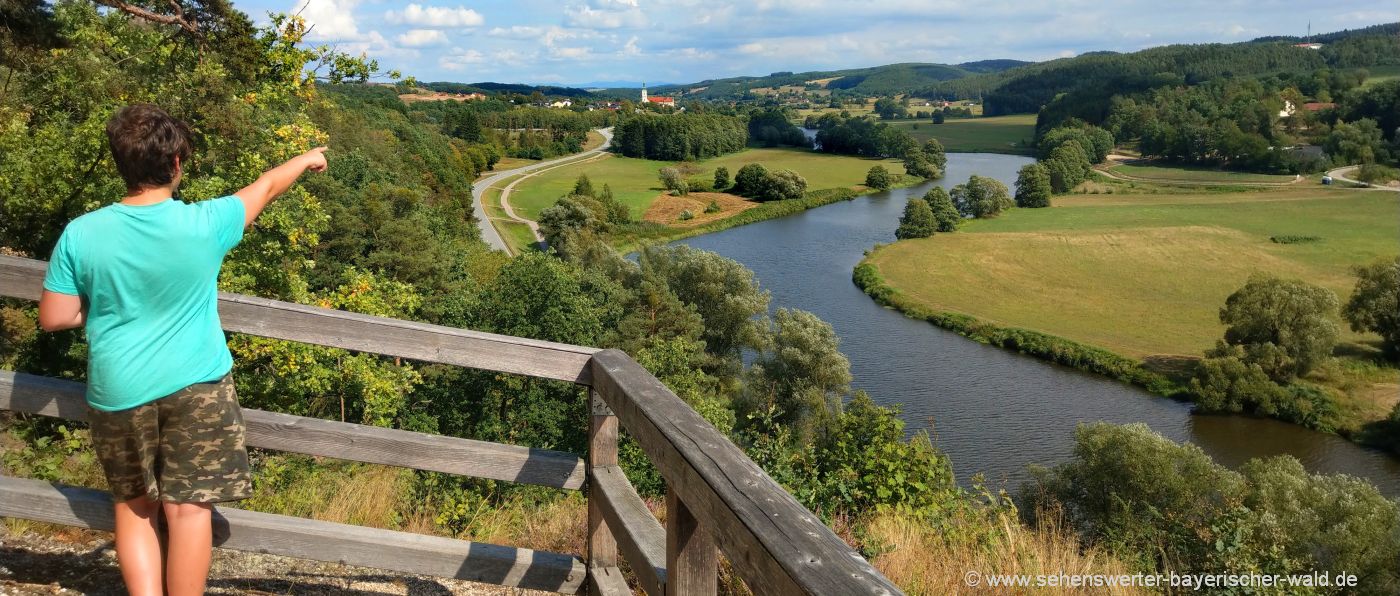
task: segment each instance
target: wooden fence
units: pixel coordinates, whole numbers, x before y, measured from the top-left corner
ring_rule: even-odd
[[[589,451],[585,460],[574,454],[330,421],[245,409],[248,446],[588,492],[588,549],[584,557],[216,507],[215,543],[221,547],[565,593],[630,594],[618,566],[623,555],[641,588],[654,596],[715,594],[719,553],[723,553],[739,576],[758,594],[900,594],[899,590],[776,483],[729,440],[625,353],[465,330],[221,293],[218,310],[227,331],[396,357],[566,381],[590,387]],[[0,475],[0,515],[105,530],[113,528],[111,497],[104,492]],[[86,417],[83,384],[0,370],[0,409],[77,420]],[[626,428],[666,480],[666,527],[652,515],[618,466],[618,428]],[[0,297],[39,299],[45,262],[0,255]]]

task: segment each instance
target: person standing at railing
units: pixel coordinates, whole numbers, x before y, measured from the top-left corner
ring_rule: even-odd
[[[248,498],[252,488],[242,418],[230,373],[232,363],[217,312],[217,280],[223,259],[267,204],[290,187],[303,172],[326,170],[325,147],[311,150],[271,170],[231,196],[191,204],[173,199],[192,151],[189,126],[153,105],[133,105],[116,112],[106,130],[115,164],[128,189],[121,201],[81,216],[66,225],[50,260],[39,308],[39,324],[46,331],[85,327],[89,344],[87,398],[92,440],[115,500],[115,544],[122,575],[130,594],[141,596],[203,594],[210,564],[212,545],[212,503]],[[163,557],[156,527],[163,511],[168,535],[168,552]]]

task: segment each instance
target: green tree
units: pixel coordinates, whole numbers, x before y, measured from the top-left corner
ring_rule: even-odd
[[[1383,135],[1375,120],[1364,118],[1353,123],[1341,122],[1334,126],[1327,138],[1323,148],[1337,165],[1367,164],[1373,163],[1386,154]]]
[[[705,351],[713,357],[708,369],[731,374],[738,368],[740,355],[744,349],[754,349],[763,346],[763,323],[757,318],[767,313],[770,296],[768,292],[761,290],[752,272],[738,263],[717,254],[680,245],[647,247],[638,258],[643,272],[665,280],[667,285],[682,302],[694,308],[704,322]]]
[[[877,165],[871,167],[867,174],[864,185],[870,188],[878,190],[887,190],[891,185],[889,171],[882,166]]]
[[[729,187],[731,183],[729,171],[726,166],[718,166],[714,172],[714,187],[716,191],[721,191]]]
[[[777,311],[767,344],[755,359],[748,372],[745,387],[746,410],[753,412],[775,409],[777,423],[799,429],[799,435],[810,435],[817,426],[839,414],[843,397],[849,393],[851,377],[848,360],[838,349],[839,339],[830,325],[809,312],[782,308]]]
[[[958,210],[947,191],[940,187],[934,187],[925,194],[923,198],[929,205],[933,213],[938,232],[954,232],[962,221],[963,217]]]
[[[931,138],[922,145],[922,151],[932,165],[941,171],[946,170],[947,157],[945,147],[935,138]]]
[[[580,174],[576,181],[571,194],[589,197],[595,197],[595,192],[593,187],[591,181],[586,174]]]
[[[1089,159],[1078,142],[1066,142],[1054,148],[1044,161],[1044,165],[1050,177],[1050,183],[1053,191],[1059,193],[1068,192],[1084,180],[1090,170]]]
[[[1358,279],[1352,294],[1343,310],[1343,314],[1353,331],[1376,333],[1382,337],[1386,351],[1393,355],[1400,351],[1400,256],[1393,261],[1380,260],[1369,265],[1354,267],[1353,272]]]
[[[1333,320],[1338,308],[1337,296],[1330,290],[1298,280],[1284,280],[1273,276],[1255,275],[1246,285],[1229,296],[1220,311],[1220,321],[1227,326],[1224,339],[1229,345],[1243,347],[1246,361],[1258,364],[1275,379],[1282,380],[1303,375],[1330,356],[1338,335],[1338,326]]]
[[[906,154],[903,160],[906,174],[926,179],[936,179],[942,177],[942,171],[932,163],[922,150],[915,149]]]
[[[974,175],[966,183],[955,186],[949,194],[952,201],[963,215],[976,218],[988,218],[995,217],[1005,210],[1014,206],[1007,188],[996,179]]]
[[[897,239],[926,238],[932,236],[938,228],[939,222],[935,219],[935,215],[927,201],[921,198],[911,198],[907,203],[895,234]]]
[[[688,184],[677,168],[671,167],[663,167],[658,171],[659,178],[664,189],[672,191],[672,195],[683,196],[688,194]]]
[[[759,191],[763,188],[768,175],[767,169],[759,163],[749,163],[740,168],[735,177],[734,192],[743,195],[748,196]]]
[[[1052,191],[1049,172],[1045,166],[1039,163],[1033,163],[1025,166],[1020,169],[1016,183],[1015,203],[1018,207],[1029,208],[1050,207]]]

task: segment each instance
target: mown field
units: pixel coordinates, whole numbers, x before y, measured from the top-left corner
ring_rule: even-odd
[[[926,120],[912,121],[903,120],[890,123],[907,131],[918,141],[923,142],[930,138],[937,138],[949,152],[980,152],[1026,154],[1034,152],[1032,146],[1036,114],[1019,114],[982,118],[949,119],[943,124],[933,124]]]
[[[607,183],[617,199],[629,206],[635,219],[640,219],[662,191],[657,171],[674,163],[611,155],[584,163],[566,165],[526,179],[516,186],[510,197],[512,207],[520,216],[536,219],[539,213],[569,192],[580,174],[587,174],[597,190]],[[750,163],[759,163],[770,169],[792,169],[807,179],[809,190],[856,187],[862,184],[870,167],[882,163],[893,173],[903,173],[902,163],[897,160],[876,160],[824,154],[800,149],[780,148],[751,149],[696,163],[701,172],[694,177],[712,178],[714,170],[721,166],[727,167],[732,177],[743,166]]]
[[[508,180],[503,182],[498,186],[486,190],[482,196],[484,208],[493,225],[514,254],[518,254],[532,247],[535,243],[534,235],[527,225],[509,219],[504,213],[500,206],[501,186],[508,184]]]
[[[1389,65],[1387,66],[1376,66],[1368,68],[1369,75],[1367,79],[1362,83],[1362,87],[1368,87],[1392,80],[1400,79],[1400,66]]]
[[[969,221],[960,232],[898,243],[880,249],[870,258],[891,285],[931,308],[964,313],[1007,325],[1039,330],[1137,357],[1164,354],[1198,356],[1224,332],[1216,315],[1225,298],[1257,271],[1303,279],[1332,289],[1345,301],[1354,283],[1348,267],[1400,254],[1400,198],[1393,194],[1327,190],[1312,186],[1263,192],[1153,195],[1085,195],[1058,199],[1056,208],[1014,210],[998,219]],[[1269,238],[1282,235],[1319,236],[1316,242],[1280,245]],[[1345,342],[1375,341],[1346,331]]]
[[[1137,164],[1122,164],[1109,168],[1109,172],[1126,177],[1158,181],[1182,181],[1208,183],[1288,183],[1296,178],[1291,175],[1276,175],[1229,171],[1205,168],[1175,165]]]

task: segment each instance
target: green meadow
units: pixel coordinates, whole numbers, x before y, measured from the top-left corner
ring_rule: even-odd
[[[1003,116],[948,119],[942,124],[933,124],[927,120],[912,121],[908,120],[892,121],[891,125],[904,129],[921,143],[930,138],[937,138],[949,152],[979,152],[1021,154],[1034,153],[1033,143],[1036,114],[1018,114]]]
[[[607,183],[616,198],[630,207],[634,219],[640,219],[654,200],[663,192],[658,177],[660,168],[677,165],[671,162],[638,159],[609,155],[602,158],[555,168],[524,180],[516,186],[509,199],[517,214],[530,219],[537,219],[540,211],[552,205],[571,190],[579,175],[586,173],[597,190]],[[895,160],[879,160],[825,154],[796,148],[754,148],[732,154],[694,163],[701,172],[692,176],[710,179],[717,167],[727,167],[732,178],[745,164],[758,163],[769,169],[791,169],[806,178],[809,191],[833,188],[852,188],[861,186],[869,169],[874,165],[883,165],[895,175],[903,172],[902,162]]]

